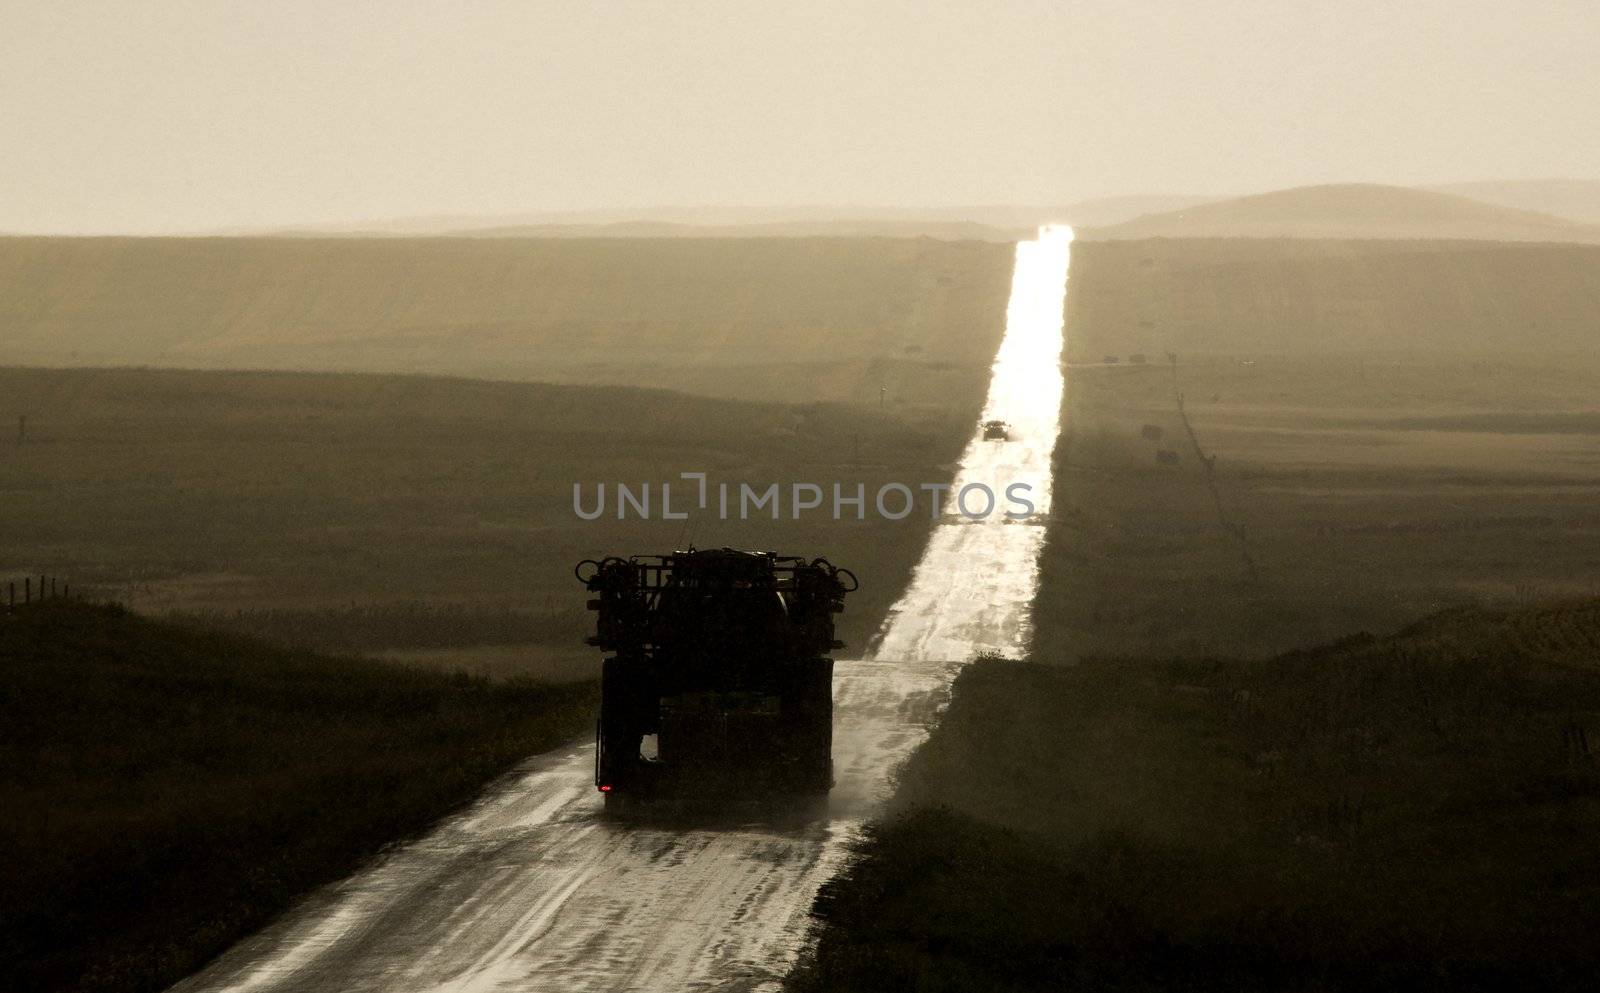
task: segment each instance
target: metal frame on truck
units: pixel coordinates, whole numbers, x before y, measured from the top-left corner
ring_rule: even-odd
[[[601,713],[597,723],[595,781],[609,805],[664,795],[722,796],[822,795],[832,787],[832,650],[843,646],[834,636],[834,615],[842,610],[845,595],[857,588],[855,575],[820,558],[779,557],[776,553],[693,548],[668,555],[584,560],[575,572],[593,595],[588,607],[598,612],[595,634],[587,642],[608,652],[603,664]]]

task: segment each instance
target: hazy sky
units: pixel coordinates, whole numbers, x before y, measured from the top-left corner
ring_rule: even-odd
[[[672,204],[816,204],[939,205],[1060,202],[1132,192],[1246,192],[1323,181],[1425,182],[1538,176],[1600,177],[1600,5],[1591,0],[1492,2],[941,0],[893,3],[864,0],[433,0],[251,0],[244,2],[0,0],[0,231],[157,232],[435,214],[480,214]]]

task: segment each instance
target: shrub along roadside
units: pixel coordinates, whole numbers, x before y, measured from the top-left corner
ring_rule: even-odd
[[[1593,935],[1600,922],[1600,770],[1587,744],[1600,722],[1600,603],[1500,612],[1459,611],[1437,616],[1386,639],[1365,637],[1268,661],[1091,661],[1068,667],[985,660],[963,672],[940,728],[902,771],[891,814],[868,833],[850,870],[824,888],[816,906],[822,929],[814,958],[789,978],[796,991],[1127,989],[1585,989],[1600,966]]]
[[[157,990],[182,977],[318,885],[340,878],[388,843],[418,832],[520,760],[585,732],[592,719],[595,687],[500,683],[422,671],[356,658],[335,658],[143,619],[119,608],[55,602],[0,612],[0,851],[0,972],[12,990]]]

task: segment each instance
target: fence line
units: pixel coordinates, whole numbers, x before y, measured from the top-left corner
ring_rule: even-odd
[[[74,598],[70,584],[63,577],[47,574],[29,574],[21,579],[20,583],[14,579],[6,581],[4,607],[8,609],[48,600],[65,600]]]

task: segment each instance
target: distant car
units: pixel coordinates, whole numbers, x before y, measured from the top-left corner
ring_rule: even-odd
[[[983,440],[1010,441],[1010,432],[1008,423],[1002,420],[991,420],[983,423]]]

